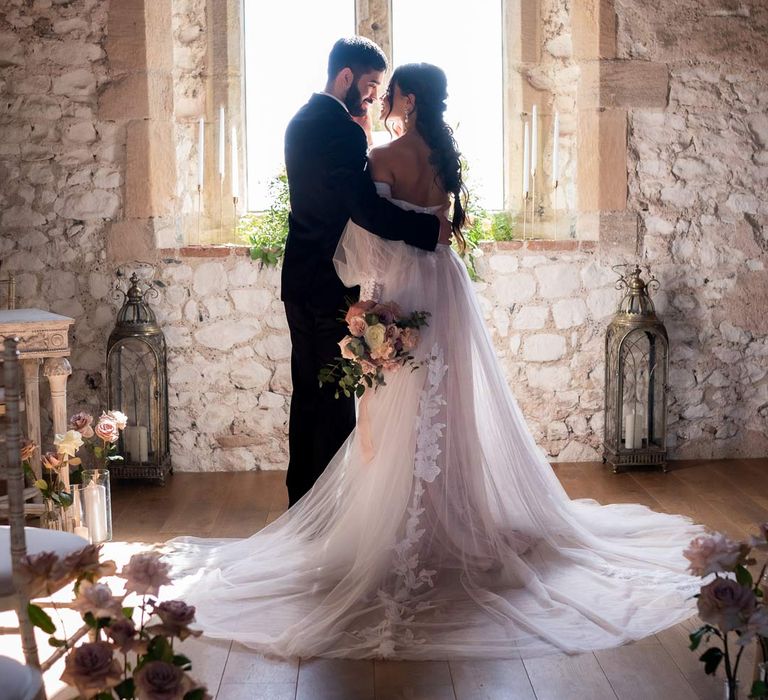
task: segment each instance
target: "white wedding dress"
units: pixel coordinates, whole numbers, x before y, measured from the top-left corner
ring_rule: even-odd
[[[533,441],[504,377],[463,262],[448,246],[439,245],[434,254],[378,238],[350,222],[340,242],[335,259],[338,274],[347,286],[362,284],[363,295],[397,302],[404,311],[429,311],[431,315],[415,355],[425,363],[415,373],[406,368],[387,377],[387,385],[366,395],[365,424],[350,435],[312,491],[279,519],[246,540],[185,538],[171,542],[171,561],[185,575],[178,593],[197,607],[197,622],[207,636],[233,639],[271,656],[421,659],[504,658],[603,649],[646,636],[686,619],[696,609],[691,597],[701,581],[686,574],[682,549],[703,529],[682,516],[657,513],[634,503],[603,506],[592,500],[570,500]],[[403,208],[428,211],[401,201],[392,200]],[[389,195],[388,185],[377,184],[381,195]]]

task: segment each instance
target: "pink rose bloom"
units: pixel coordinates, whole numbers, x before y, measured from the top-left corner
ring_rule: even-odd
[[[141,595],[152,595],[157,596],[161,586],[169,584],[171,580],[168,575],[170,568],[168,564],[162,561],[160,555],[154,552],[140,552],[132,556],[128,563],[122,570],[119,575],[126,580],[125,588],[126,592],[135,592]]]
[[[365,359],[360,359],[359,362],[363,374],[371,376],[375,375],[377,372],[377,366],[373,363]]]
[[[48,452],[41,456],[42,463],[45,468],[54,471],[58,471],[62,464],[62,460],[58,454],[52,452]]]
[[[376,348],[371,350],[371,358],[374,360],[389,360],[393,358],[395,353],[394,342],[386,340]]]
[[[80,412],[70,417],[70,424],[72,428],[80,433],[83,438],[90,438],[94,436],[94,431],[92,425],[94,419],[92,415],[84,412]]]
[[[95,428],[95,433],[97,437],[107,443],[116,443],[119,438],[119,429],[117,423],[111,418],[102,414]]]
[[[362,337],[365,333],[368,326],[363,316],[354,316],[348,323],[348,327],[351,334],[356,337]]]
[[[341,349],[341,356],[346,360],[354,360],[356,356],[349,346],[355,339],[350,336],[346,336],[339,342],[339,346]]]
[[[703,621],[716,626],[723,632],[731,631],[743,626],[756,608],[756,598],[752,590],[731,579],[716,577],[712,582],[702,588],[697,603],[700,617]]]
[[[383,364],[383,368],[385,371],[394,372],[399,370],[403,366],[400,360],[395,359],[386,360]]]
[[[732,540],[722,533],[716,532],[712,534],[696,537],[683,552],[684,556],[690,561],[689,571],[695,575],[701,576],[726,571],[731,571],[744,560],[746,552],[741,544]]]
[[[357,316],[362,317],[364,314],[369,312],[372,308],[376,306],[376,302],[369,300],[365,300],[363,301],[359,301],[349,307],[345,317],[345,321],[348,325],[353,317]]]
[[[404,328],[399,336],[402,343],[403,349],[407,352],[414,350],[418,345],[420,337],[419,331],[414,328]]]

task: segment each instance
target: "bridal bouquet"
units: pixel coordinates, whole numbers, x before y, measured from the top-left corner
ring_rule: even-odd
[[[683,554],[690,561],[689,572],[710,580],[697,595],[699,616],[705,624],[690,635],[690,650],[697,650],[702,641],[708,642],[713,637],[720,641],[700,655],[707,674],[714,674],[722,661],[724,664],[729,700],[736,697],[738,669],[745,647],[753,642],[757,643],[758,673],[750,692],[749,698],[763,698],[768,696],[765,674],[768,669],[768,602],[765,597],[768,592],[767,563],[763,562],[759,575],[754,580],[747,566],[757,564],[756,559],[750,556],[754,552],[768,552],[768,522],[760,525],[760,536],[751,537],[748,542],[736,542],[719,532],[695,538]],[[733,640],[732,634],[736,636],[735,647],[729,645]]]
[[[328,383],[339,383],[335,393],[337,399],[342,392],[347,398],[353,395],[362,396],[366,389],[385,385],[384,371],[393,372],[408,364],[414,369],[419,368],[411,352],[418,346],[421,327],[427,325],[428,312],[414,312],[406,316],[396,303],[365,300],[351,305],[344,319],[350,333],[339,342],[341,356],[336,363],[322,369],[319,374],[320,385]]]

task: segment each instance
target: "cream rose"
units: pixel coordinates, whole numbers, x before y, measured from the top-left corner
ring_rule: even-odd
[[[386,328],[383,324],[379,323],[368,327],[365,332],[364,337],[367,344],[372,351],[377,349],[384,341],[386,333]]]
[[[57,448],[58,453],[61,455],[66,455],[70,457],[75,457],[77,452],[83,444],[83,437],[79,431],[75,430],[69,430],[62,435],[60,434],[55,435],[54,444]]]
[[[105,414],[105,415],[112,419],[116,423],[119,430],[124,430],[127,424],[128,419],[126,415],[120,411],[116,410],[111,410]]]

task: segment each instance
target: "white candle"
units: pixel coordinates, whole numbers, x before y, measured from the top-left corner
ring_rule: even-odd
[[[98,485],[94,483],[90,483],[85,489],[85,502],[86,520],[91,537],[91,542],[95,544],[105,541],[107,536],[106,490],[104,486]]]
[[[529,124],[526,120],[524,127],[523,175],[523,193],[524,197],[528,197],[530,182],[530,139]]]
[[[198,188],[202,190],[204,182],[204,138],[205,134],[204,127],[205,126],[204,117],[200,117],[198,128]]]
[[[74,529],[74,534],[81,537],[90,543],[90,537],[88,527],[84,526],[76,526]]]
[[[533,105],[532,111],[531,130],[531,158],[530,171],[532,176],[535,176],[537,164],[538,144],[538,125],[537,106]]]
[[[634,445],[635,449],[642,449],[643,445],[644,428],[645,420],[642,403],[636,415],[636,421],[634,435]]]
[[[137,453],[137,457],[142,464],[148,461],[148,434],[147,427],[143,426],[137,426],[138,448]]]
[[[624,415],[625,441],[625,449],[633,449],[635,446],[635,414],[634,410],[627,410]]]
[[[125,428],[123,432],[123,442],[126,454],[123,456],[128,460],[132,459],[133,455],[137,454],[138,449],[136,427],[128,425]]]
[[[219,174],[220,178],[223,179],[225,170],[225,113],[223,105],[219,111],[219,140],[218,144],[219,148],[219,156],[218,160]]]
[[[559,182],[559,138],[560,132],[559,113],[555,112],[553,130],[553,145],[552,168],[552,182],[553,188]]]
[[[231,130],[231,186],[233,198],[239,198],[239,180],[238,157],[238,152],[237,129],[233,126]]]

